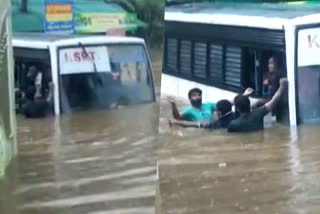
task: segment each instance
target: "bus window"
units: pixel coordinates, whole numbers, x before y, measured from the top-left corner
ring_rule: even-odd
[[[246,49],[245,54],[245,61],[243,77],[243,88],[252,87],[255,91],[255,96],[262,97],[270,97],[276,90],[278,86],[279,78],[286,77],[285,57],[284,53],[262,50],[250,49]]]
[[[109,108],[115,105],[123,105],[136,104],[148,102],[152,102],[154,98],[153,88],[150,69],[144,46],[140,45],[103,45],[99,46],[92,46],[65,48],[60,49],[59,55],[60,61],[59,69],[60,77],[61,109],[63,113],[93,108]]]
[[[26,91],[29,86],[34,86],[38,82],[41,86],[41,96],[45,97],[47,95],[49,87],[49,83],[52,79],[51,75],[49,56],[48,50],[36,50],[30,49],[14,48],[14,60],[15,64],[14,71],[14,78],[16,98],[16,108],[18,112],[21,110],[22,104],[24,101],[24,95]]]
[[[285,55],[284,53],[268,51],[266,50],[246,49],[245,54],[245,60],[243,78],[243,84],[244,88],[250,87],[254,89],[254,95],[258,97],[262,97],[268,99],[272,97],[277,90],[279,86],[279,82],[280,78],[287,76],[285,59]],[[288,95],[283,96],[281,102],[273,112],[273,114],[276,118],[278,122],[289,123],[289,118]]]

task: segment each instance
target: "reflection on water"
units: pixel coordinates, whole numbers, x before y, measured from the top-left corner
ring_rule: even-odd
[[[79,214],[84,213],[98,214],[119,213],[135,213],[139,214],[154,213],[156,170],[155,142],[158,129],[158,105],[154,104],[108,112],[90,112],[75,114],[69,116],[65,115],[60,118],[49,118],[42,120],[26,120],[18,117],[19,151],[15,168],[11,176],[7,180],[12,180],[11,185],[6,185],[6,191],[1,191],[1,213],[60,213],[64,214],[71,213]]]
[[[168,129],[166,118],[171,117],[169,105],[162,99],[160,115],[160,148],[158,152],[160,179],[160,197],[162,213],[199,213],[203,214],[210,213],[307,213],[319,213],[320,186],[318,180],[320,173],[320,146],[319,141],[320,126],[304,126],[297,129],[282,126],[275,124],[261,132],[250,134],[228,134],[223,130],[219,130],[210,132],[205,130],[176,128]],[[187,103],[179,102],[180,106]]]

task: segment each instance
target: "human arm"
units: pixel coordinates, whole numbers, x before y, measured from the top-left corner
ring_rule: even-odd
[[[278,89],[274,95],[273,95],[272,99],[265,104],[265,106],[268,111],[272,111],[276,105],[277,105],[280,100],[282,95],[287,88],[288,84],[288,80],[286,78],[282,78],[282,80],[281,78],[279,82],[280,84],[280,85]]]
[[[252,94],[254,90],[251,88],[247,88],[242,95],[245,96],[250,96]],[[234,99],[230,99],[232,100],[229,100],[232,105],[234,105]]]
[[[42,87],[42,73],[40,72],[38,72],[37,77],[36,75],[35,81],[34,83],[36,88],[36,92],[34,98],[36,99],[41,97],[42,95],[41,91]]]
[[[53,98],[53,94],[54,86],[52,82],[50,82],[49,85],[49,90],[48,95],[46,99],[47,102],[50,103],[52,102]]]
[[[169,119],[169,125],[170,127],[174,126],[191,127],[198,128],[205,127],[209,126],[212,122],[208,121],[193,121],[177,120],[173,120]]]
[[[264,105],[267,101],[267,99],[260,98],[251,102],[250,103],[250,107],[251,109]]]
[[[181,115],[177,107],[176,102],[173,97],[168,97],[167,101],[170,103],[172,111],[173,118],[177,120],[182,120],[184,119],[183,115]]]

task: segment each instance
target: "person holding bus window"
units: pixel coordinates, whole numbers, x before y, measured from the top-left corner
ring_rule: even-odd
[[[279,86],[280,79],[284,77],[284,75],[280,68],[278,59],[274,56],[270,56],[268,63],[268,70],[265,74],[264,72],[263,81],[263,95],[265,98],[265,102],[269,101],[274,95],[278,89],[280,85]],[[285,106],[287,102],[285,99],[281,99],[281,101],[277,103],[277,105],[273,108],[272,112],[272,116],[276,116],[277,120],[277,121],[281,121],[284,117],[287,112],[285,112],[285,110],[284,106]]]
[[[271,99],[262,106],[254,109],[251,109],[250,105],[250,101],[248,97],[240,95],[237,96],[234,101],[235,107],[239,117],[231,122],[228,127],[228,132],[249,132],[256,131],[260,130],[264,128],[264,117],[275,108],[280,101],[288,86],[288,82],[286,78],[279,79],[279,87]]]
[[[280,71],[279,66],[278,59],[274,56],[273,56],[269,58],[268,65],[268,71],[264,73],[263,78],[263,95],[269,98],[271,98],[275,93],[279,87],[279,81],[283,76],[282,72]]]

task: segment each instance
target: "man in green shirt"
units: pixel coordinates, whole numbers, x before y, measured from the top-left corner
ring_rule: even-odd
[[[216,109],[216,103],[211,102],[203,103],[202,102],[202,93],[201,89],[197,88],[193,88],[188,92],[188,96],[191,106],[186,108],[180,113],[177,107],[175,100],[171,97],[170,96],[168,100],[171,105],[173,117],[177,120],[192,121],[208,121],[212,119],[213,115],[213,113]],[[253,90],[250,88],[246,89],[246,90],[243,95],[246,96],[252,93]],[[231,103],[233,104],[233,100]]]
[[[212,117],[212,115],[216,108],[216,104],[211,102],[206,103],[202,103],[202,93],[201,89],[197,88],[193,88],[188,92],[188,96],[191,106],[186,108],[180,113],[177,107],[175,100],[171,97],[169,97],[168,101],[171,105],[173,117],[177,120],[194,121],[210,120]]]

